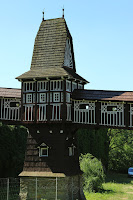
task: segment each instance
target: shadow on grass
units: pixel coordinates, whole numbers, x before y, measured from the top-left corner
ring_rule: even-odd
[[[115,194],[116,192],[112,190],[108,190],[102,189],[97,193],[106,194]]]
[[[110,182],[124,184],[133,184],[133,178],[128,178],[128,175],[126,174],[122,174],[112,173],[108,173],[106,176],[106,180],[105,181],[106,183]]]

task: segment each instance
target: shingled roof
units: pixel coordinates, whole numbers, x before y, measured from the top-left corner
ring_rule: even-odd
[[[21,98],[21,89],[7,88],[1,88],[0,86],[0,97],[5,98]]]
[[[43,20],[41,24],[35,40],[33,53],[31,65],[30,70],[23,74],[17,77],[17,79],[32,79],[34,78],[39,79],[44,78],[63,77],[67,77],[69,76],[87,82],[87,81],[77,74],[76,73],[76,72],[73,49],[72,38],[67,26],[66,22],[64,18],[56,18],[58,19]],[[73,61],[73,69],[69,70],[69,71],[64,68],[64,59],[65,51],[66,41],[68,37],[69,37],[71,41],[71,45]]]
[[[133,102],[133,91],[115,91],[99,90],[74,90],[72,94],[72,99],[79,100],[93,100],[110,101],[118,101]]]

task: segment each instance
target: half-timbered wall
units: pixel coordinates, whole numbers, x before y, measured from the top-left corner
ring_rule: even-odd
[[[124,127],[124,105],[123,103],[111,102],[101,102],[101,125],[113,126]]]
[[[74,101],[74,122],[77,123],[93,124],[95,124],[95,102],[89,101]]]
[[[21,120],[26,121],[33,121],[35,117],[34,115],[35,111],[36,94],[36,82],[34,81],[30,81],[28,82],[23,82],[23,89],[22,87],[23,95],[22,93],[23,97],[23,119]]]
[[[1,99],[0,102],[1,102],[0,113],[0,119],[3,120],[9,120],[20,121],[21,104],[21,103],[20,99],[10,98],[4,98],[6,99]]]

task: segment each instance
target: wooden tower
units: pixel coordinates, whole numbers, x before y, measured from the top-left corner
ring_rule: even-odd
[[[35,40],[31,66],[29,71],[16,78],[22,83],[21,104],[21,121],[28,128],[29,132],[27,143],[27,148],[23,171],[20,175],[22,177],[69,177],[70,182],[70,177],[74,177],[75,183],[79,185],[79,176],[80,172],[77,147],[75,132],[76,132],[76,127],[72,124],[73,114],[73,106],[71,98],[71,95],[74,89],[84,89],[84,85],[88,82],[77,74],[76,70],[72,38],[64,18],[56,18],[58,19],[42,20],[40,27]],[[75,197],[75,198],[81,199],[80,195]]]

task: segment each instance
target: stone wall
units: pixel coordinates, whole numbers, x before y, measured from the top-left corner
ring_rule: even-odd
[[[45,177],[21,177],[20,180],[20,200],[53,200],[78,200],[85,199],[82,188],[82,184],[80,182],[81,177],[77,175],[78,176],[72,176],[60,178],[54,177],[55,178]]]

